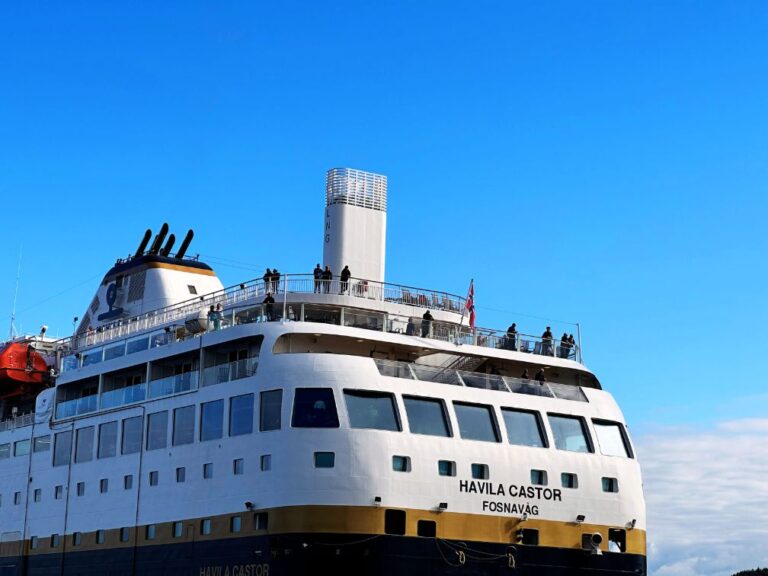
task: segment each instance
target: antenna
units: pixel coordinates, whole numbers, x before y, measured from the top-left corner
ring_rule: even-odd
[[[17,335],[15,326],[16,310],[20,281],[21,270],[22,254],[22,246],[20,246],[19,251],[15,290],[14,296],[11,316],[10,321],[10,339],[14,339]]]

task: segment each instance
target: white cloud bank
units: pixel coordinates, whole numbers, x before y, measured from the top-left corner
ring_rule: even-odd
[[[649,573],[654,576],[728,576],[740,570],[768,566],[768,419],[746,419],[724,422],[708,429],[670,428],[661,429],[638,439],[638,450],[643,472],[648,514]]]

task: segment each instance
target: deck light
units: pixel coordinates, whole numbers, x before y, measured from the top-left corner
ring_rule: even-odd
[[[448,506],[447,502],[440,502],[438,506],[438,510],[439,512],[443,512],[447,510]]]
[[[636,525],[636,519],[633,518],[630,522],[626,525],[627,529],[634,529]]]
[[[244,504],[245,508],[249,511],[253,511],[255,507],[252,501],[246,501]]]
[[[579,514],[576,518],[576,523],[580,524],[584,522],[585,520],[585,515],[581,514]]]
[[[380,496],[375,496],[373,502],[374,502],[374,506],[380,506],[382,500]]]

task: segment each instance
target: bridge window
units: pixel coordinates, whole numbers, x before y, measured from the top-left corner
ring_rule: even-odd
[[[249,434],[253,433],[254,405],[254,394],[251,393],[230,398],[229,423],[229,436],[235,436]]]
[[[143,416],[130,417],[123,420],[121,451],[123,455],[140,452],[142,443],[143,421]]]
[[[194,442],[194,432],[196,407],[191,405],[174,409],[173,424],[173,431],[172,442],[174,446],[190,444]]]
[[[116,456],[117,440],[117,420],[99,425],[98,443],[97,456],[99,459]]]
[[[444,404],[441,400],[428,398],[405,396],[403,399],[405,406],[409,424],[409,428],[412,433],[447,437],[451,436],[450,430]]]
[[[625,434],[622,425],[616,422],[597,420],[593,420],[593,423],[598,445],[602,454],[610,456],[632,457],[631,450]]]
[[[282,389],[262,392],[260,398],[260,431],[280,430],[281,426],[281,417]]]
[[[392,394],[374,392],[345,390],[344,395],[351,427],[394,431],[401,431]]]
[[[502,408],[501,411],[506,429],[508,442],[511,444],[534,447],[546,447],[545,437],[539,415],[536,412],[506,408]]]
[[[162,411],[149,414],[147,421],[147,450],[163,449],[167,447],[168,425],[168,411]]]
[[[204,441],[223,438],[223,422],[224,400],[217,400],[201,404],[200,440]]]
[[[492,442],[500,442],[498,431],[492,413],[491,407],[486,405],[479,405],[454,402],[454,406],[459,426],[460,436],[464,439],[476,440]]]
[[[295,394],[292,421],[292,426],[298,428],[339,428],[339,422],[333,392],[331,388],[297,388]]]
[[[550,414],[548,415],[554,438],[556,449],[578,452],[591,452],[593,451],[583,418],[578,417]]]

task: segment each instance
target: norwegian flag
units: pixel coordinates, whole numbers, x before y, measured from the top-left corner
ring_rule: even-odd
[[[471,280],[466,300],[466,309],[469,313],[469,324],[472,329],[474,334],[475,328],[475,315],[474,292],[474,282],[475,281]]]

